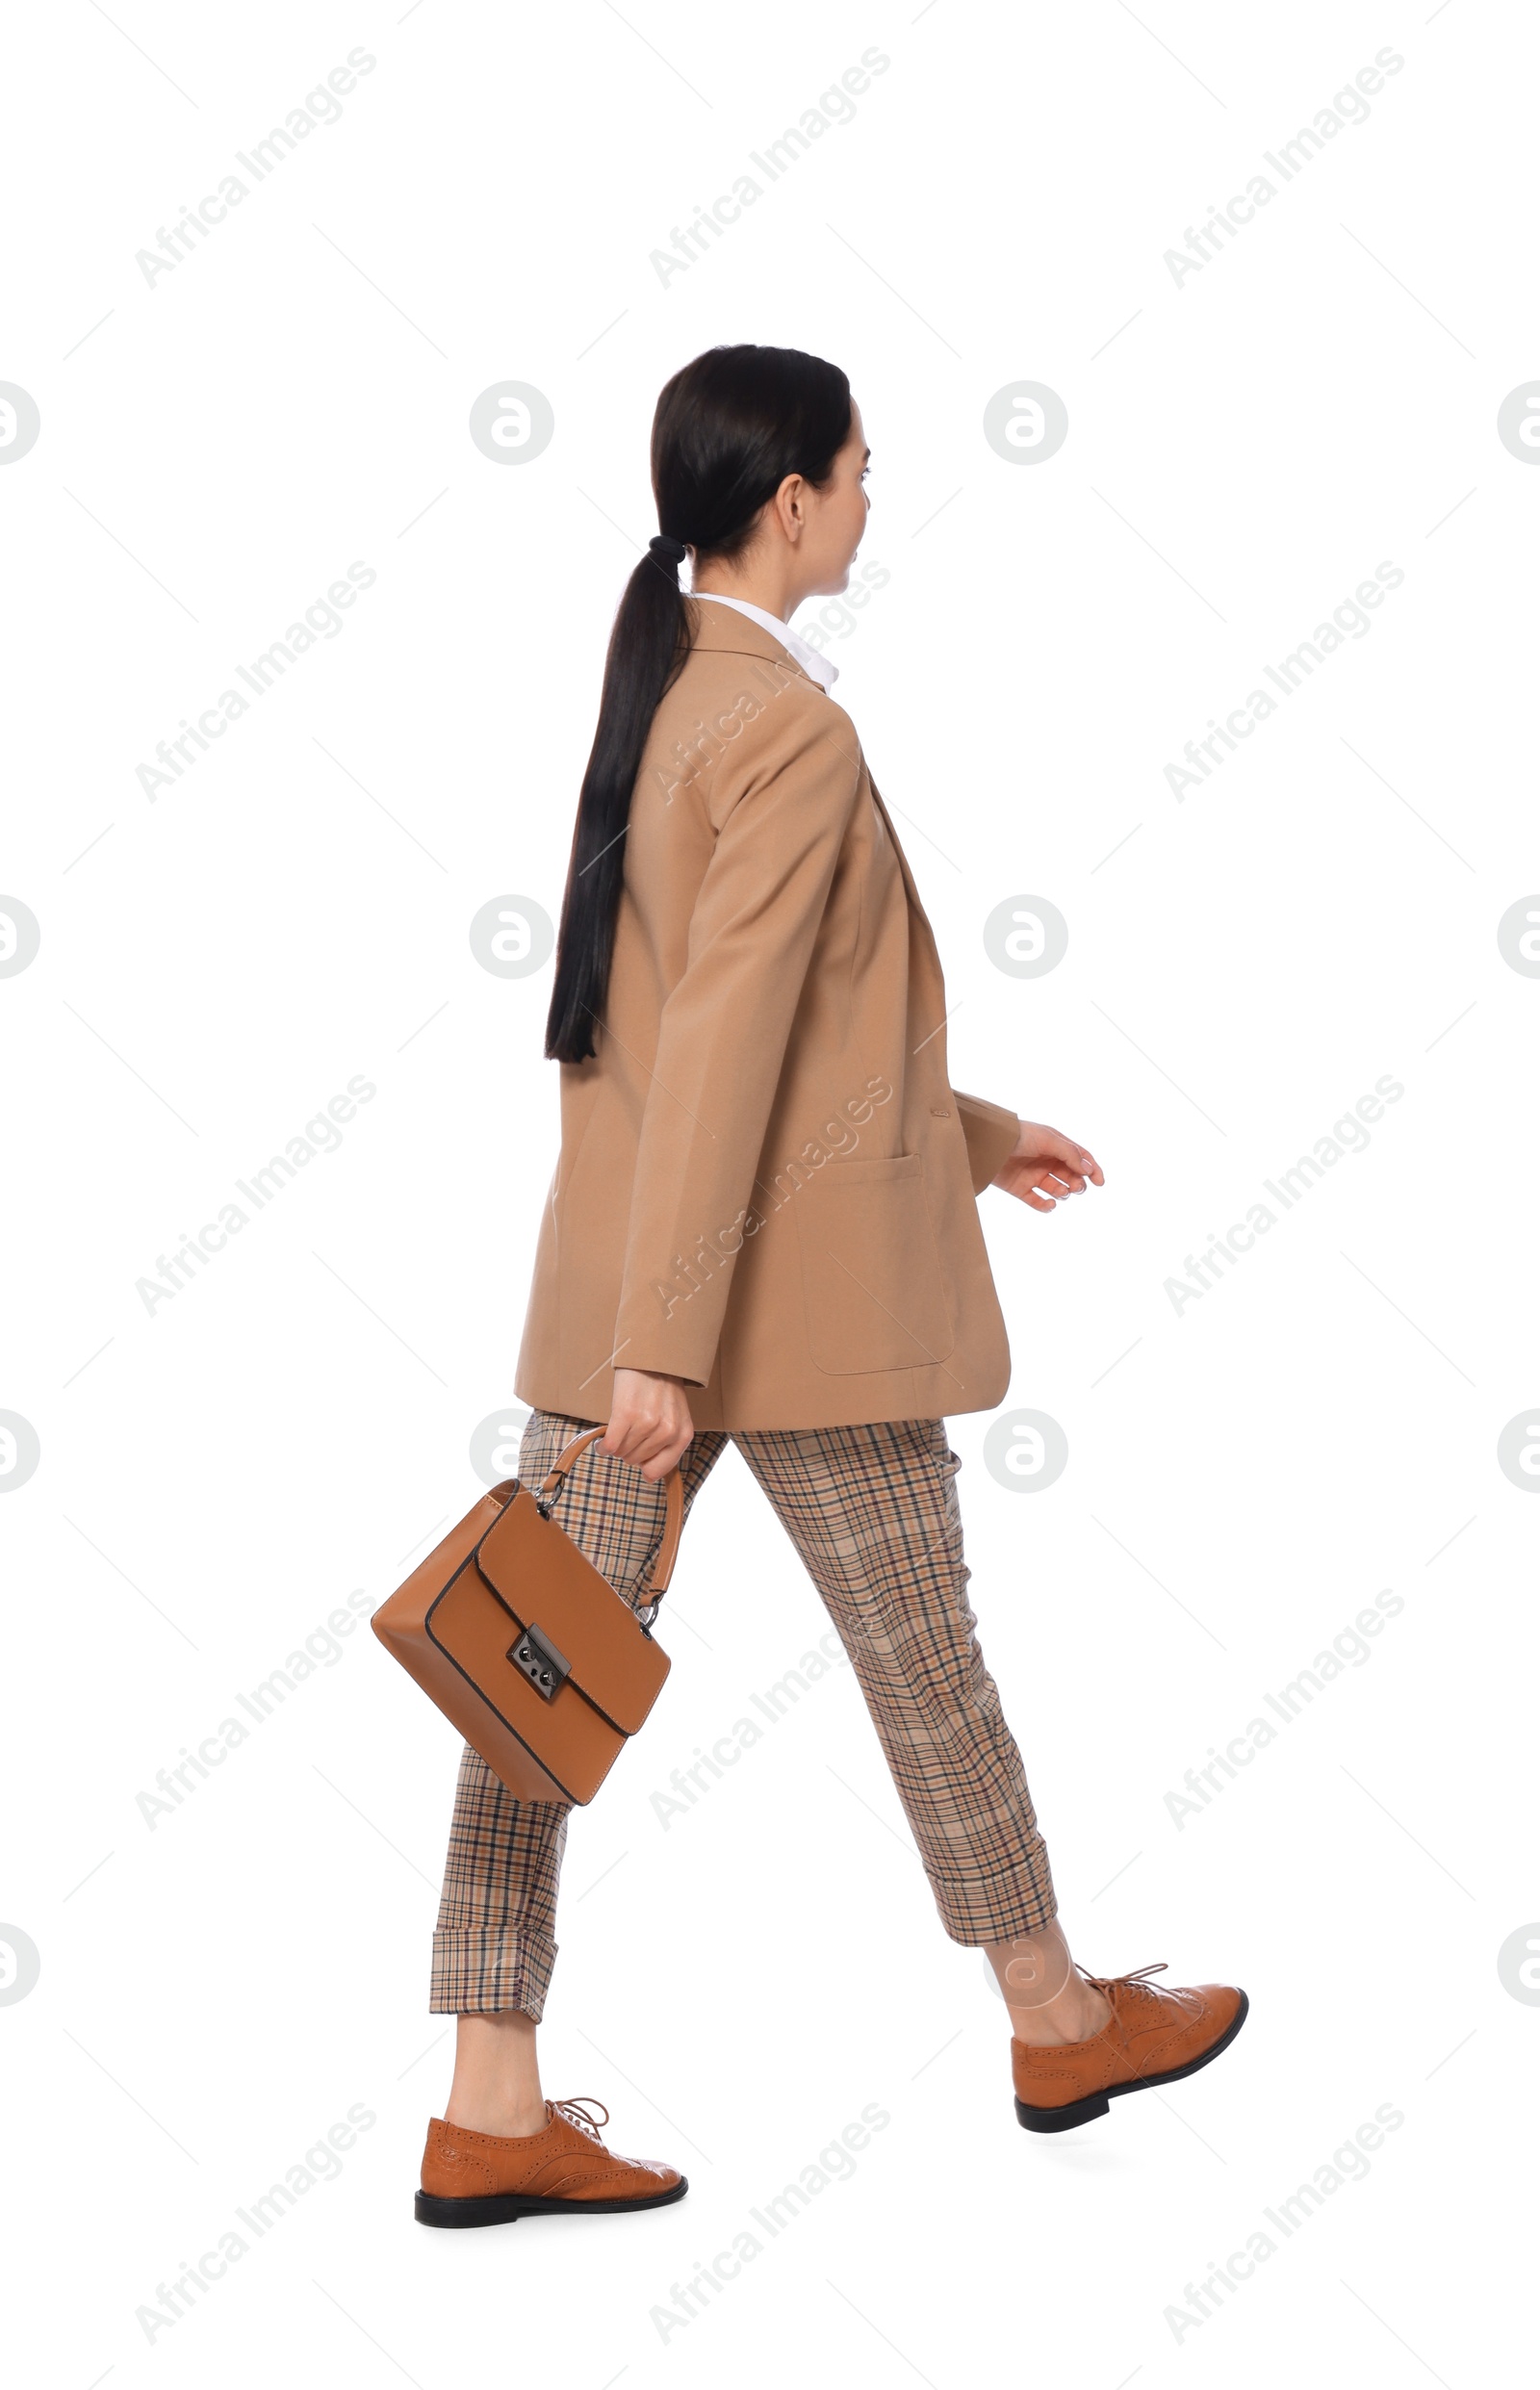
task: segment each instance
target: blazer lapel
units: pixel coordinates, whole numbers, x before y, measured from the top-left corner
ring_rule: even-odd
[[[912,926],[911,958],[911,999],[915,1015],[924,1021],[926,1037],[935,1033],[945,1016],[944,982],[934,934],[901,842],[858,742],[853,759],[865,775],[872,800],[886,829],[898,863]],[[826,696],[821,684],[803,669],[775,636],[732,607],[689,603],[692,625],[692,647],[747,655],[773,667],[778,675],[794,675]]]
[[[886,827],[898,863],[908,902],[916,951],[912,972],[919,1011],[932,1024],[931,1034],[941,1027],[945,1017],[944,982],[936,939],[901,842],[868,766],[867,778],[873,803]]]

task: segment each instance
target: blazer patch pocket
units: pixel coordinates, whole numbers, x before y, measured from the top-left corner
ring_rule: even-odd
[[[829,1160],[794,1195],[810,1357],[822,1372],[842,1375],[927,1367],[945,1358],[954,1348],[955,1331],[926,1195],[921,1155]]]

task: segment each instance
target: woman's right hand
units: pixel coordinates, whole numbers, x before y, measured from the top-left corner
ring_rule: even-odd
[[[639,1466],[645,1478],[659,1480],[680,1460],[695,1431],[684,1386],[681,1380],[644,1371],[617,1368],[613,1374],[614,1386],[609,1421],[597,1449]]]

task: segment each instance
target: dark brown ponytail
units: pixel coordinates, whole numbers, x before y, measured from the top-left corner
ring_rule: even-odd
[[[826,484],[852,424],[848,376],[824,360],[794,349],[743,345],[708,349],[675,375],[660,393],[652,431],[652,479],[662,535],[635,566],[622,595],[607,652],[597,730],[581,787],[561,917],[546,1055],[575,1065],[593,1056],[606,994],[625,861],[625,832],[641,758],[657,705],[682,665],[689,644],[684,597],[666,543],[692,549],[697,562],[734,557],[747,546],[760,511],[788,475],[799,473],[817,488]]]

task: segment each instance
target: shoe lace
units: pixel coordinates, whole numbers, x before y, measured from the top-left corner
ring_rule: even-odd
[[[590,2095],[579,2095],[570,2098],[552,2101],[553,2110],[597,2142],[600,2136],[600,2126],[608,2124],[609,2112],[602,2101]],[[601,2112],[596,2120],[587,2113],[588,2108],[596,2108]]]
[[[1155,1989],[1147,1980],[1151,1975],[1168,1969],[1168,1962],[1155,1962],[1116,1978],[1088,1978],[1106,1993],[1115,1986],[1126,1987],[1139,1995],[1157,1996]]]

